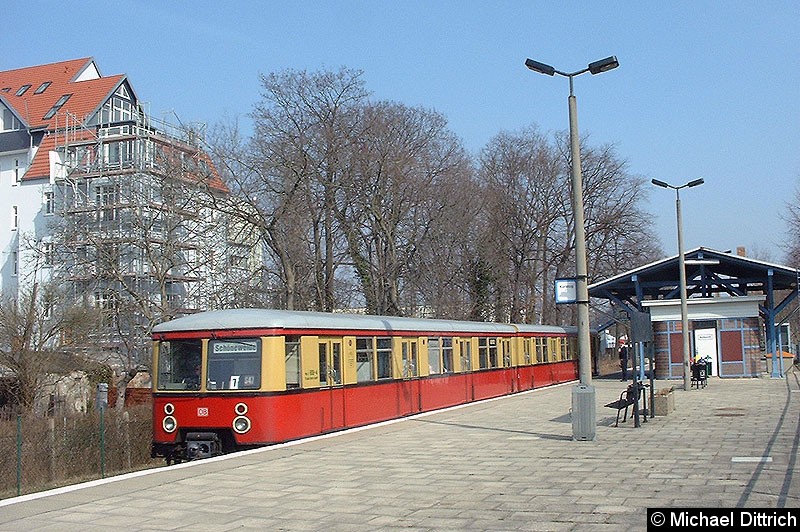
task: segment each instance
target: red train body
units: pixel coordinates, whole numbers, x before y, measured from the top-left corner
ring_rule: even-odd
[[[575,329],[554,327],[267,310],[233,310],[201,313],[162,324],[154,328],[153,456],[163,456],[169,462],[200,458],[245,448],[282,442],[569,381],[577,379]]]

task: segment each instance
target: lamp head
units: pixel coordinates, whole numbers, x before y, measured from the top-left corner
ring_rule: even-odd
[[[588,69],[592,75],[598,74],[618,67],[619,63],[615,55],[593,62],[588,65]]]
[[[532,70],[546,75],[553,76],[555,72],[555,68],[551,66],[528,58],[525,62],[526,67]]]
[[[665,182],[655,179],[651,179],[651,183],[657,186],[665,188],[671,188],[669,184]]]
[[[687,183],[686,187],[689,188],[694,187],[700,185],[704,183],[704,178],[700,178]]]

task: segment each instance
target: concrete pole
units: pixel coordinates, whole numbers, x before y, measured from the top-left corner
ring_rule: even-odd
[[[686,391],[690,390],[691,384],[690,351],[689,324],[688,316],[687,285],[683,239],[681,206],[679,190],[676,187],[676,211],[678,243],[680,291],[683,350],[683,371],[684,388]]]

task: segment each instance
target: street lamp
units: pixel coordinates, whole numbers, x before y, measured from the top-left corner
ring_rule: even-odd
[[[525,62],[526,67],[536,72],[550,76],[557,74],[569,78],[569,96],[568,100],[571,156],[572,161],[571,168],[572,203],[575,230],[577,307],[578,313],[578,339],[580,387],[586,392],[587,401],[575,401],[576,391],[573,392],[573,438],[577,440],[594,440],[596,428],[596,407],[594,399],[594,389],[591,384],[591,349],[589,323],[589,305],[585,226],[580,153],[580,141],[578,132],[576,99],[573,92],[573,78],[588,71],[593,75],[617,68],[619,64],[615,56],[611,56],[591,63],[584,69],[570,73],[560,71],[549,65],[527,58]]]
[[[704,178],[700,178],[679,186],[674,186],[662,181],[655,179],[651,180],[652,184],[664,188],[676,190],[676,210],[680,288],[681,314],[683,349],[683,370],[684,390],[689,391],[691,386],[690,363],[690,345],[688,321],[687,286],[683,240],[682,221],[680,197],[679,190],[685,188],[690,188],[704,184]]]

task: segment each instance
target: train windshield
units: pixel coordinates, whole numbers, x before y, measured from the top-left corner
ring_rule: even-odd
[[[177,340],[175,341],[162,341],[159,348],[158,369],[158,390],[198,390],[200,386],[202,355],[202,344],[200,340]]]
[[[208,353],[208,370],[206,386],[208,390],[259,389],[261,382],[261,341],[258,337],[251,339],[239,339],[213,340],[209,342]]]

